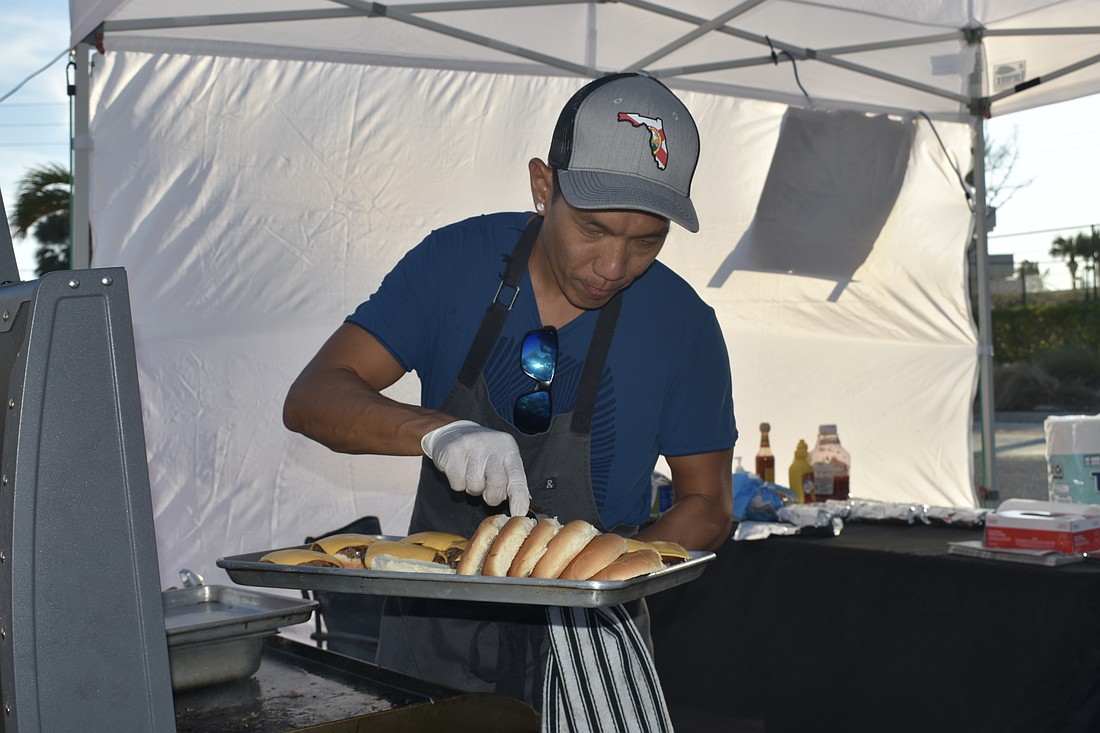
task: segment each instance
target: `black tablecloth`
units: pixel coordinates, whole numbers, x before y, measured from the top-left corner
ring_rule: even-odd
[[[980,529],[849,523],[840,536],[800,536],[727,543],[698,580],[648,598],[654,629],[655,659],[675,722],[693,710],[714,719],[759,719],[770,733],[822,730],[865,731],[1100,731],[1100,560],[1055,567],[1033,566],[948,555],[949,541],[981,539]]]

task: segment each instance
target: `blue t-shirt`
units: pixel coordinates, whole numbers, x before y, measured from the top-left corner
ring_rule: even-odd
[[[592,422],[591,469],[595,502],[605,526],[645,523],[651,511],[651,477],[658,456],[686,455],[730,449],[737,440],[728,354],[714,310],[701,300],[689,284],[658,261],[622,293],[622,305],[600,386]],[[406,370],[415,371],[422,382],[421,405],[438,410],[455,382],[481,321],[499,286],[507,256],[516,245],[530,213],[501,213],[476,217],[438,229],[408,253],[384,279],[378,290],[347,319],[372,333]],[[519,346],[526,332],[542,327],[528,274],[524,274],[516,300],[483,372],[494,409],[511,424],[515,398],[532,390],[534,382],[519,369]],[[571,411],[599,311],[586,311],[559,330],[559,359],[551,390],[554,414]]]

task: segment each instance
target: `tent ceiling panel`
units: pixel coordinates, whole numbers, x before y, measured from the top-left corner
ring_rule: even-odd
[[[1090,0],[917,0],[888,4],[875,0],[742,0],[707,0],[592,2],[573,0],[502,0],[369,3],[356,0],[199,0],[184,6],[163,0],[70,0],[74,44],[98,32],[107,48],[187,50],[265,58],[295,57],[349,62],[533,74],[592,76],[610,71],[643,68],[679,87],[814,107],[924,112],[940,119],[967,119],[974,109],[990,106],[989,114],[1001,114],[1100,92],[1100,3]],[[970,102],[970,79],[980,42],[984,67],[978,104]],[[809,103],[795,82],[793,64],[813,103]]]

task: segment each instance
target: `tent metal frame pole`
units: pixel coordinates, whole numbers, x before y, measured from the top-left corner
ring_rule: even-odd
[[[90,134],[90,80],[89,65],[91,46],[86,43],[78,43],[75,49],[75,94],[73,118],[74,133],[71,142],[73,157],[73,191],[71,221],[71,268],[75,270],[90,269],[91,256],[89,195],[91,139]]]
[[[1048,82],[1100,62],[1100,53],[1091,57],[1087,58],[1027,81],[1012,88],[989,97],[989,105],[1002,99],[1024,91],[1039,84]]]
[[[643,69],[653,62],[664,57],[690,43],[703,35],[723,26],[728,22],[760,4],[766,0],[748,0],[714,18],[698,22],[697,27],[665,46],[638,60],[624,70],[635,71]]]
[[[125,32],[130,31],[245,24],[253,24],[307,20],[327,20],[354,17],[386,17],[391,14],[387,5],[380,3],[369,3],[370,8],[366,10],[362,7],[338,7],[304,10],[214,14],[186,16],[168,16],[152,18],[117,20],[105,20],[101,27],[104,32]],[[403,13],[412,14],[479,9],[501,9],[550,5],[579,4],[593,0],[483,0],[479,2],[457,3],[427,3],[400,6]]]
[[[973,108],[972,134],[975,213],[974,234],[977,269],[977,283],[979,390],[982,435],[982,487],[989,491],[995,490],[996,484],[995,467],[995,430],[993,380],[993,355],[988,265],[987,212],[987,195],[985,175],[985,135],[983,111],[985,105],[975,104]],[[975,100],[981,100],[983,58],[982,47],[979,42],[975,55],[975,67],[971,82]],[[975,503],[980,506],[981,493],[976,492]]]
[[[693,23],[701,27],[677,41],[635,63],[631,68],[639,68],[645,64],[650,64],[698,36],[702,31],[723,33],[753,43],[786,51],[801,61],[814,60],[912,89],[965,104],[970,98],[952,91],[921,83],[838,58],[837,54],[854,53],[962,39],[966,38],[966,32],[960,31],[877,43],[826,49],[810,49],[728,26],[724,23],[760,3],[754,2],[747,3],[711,21],[673,8],[666,8],[644,0],[622,0],[623,4],[688,23]],[[660,78],[695,74],[749,66],[775,64],[773,58],[769,55],[755,59],[743,59],[737,62],[723,62],[666,68],[650,71]]]
[[[515,56],[537,62],[552,68],[557,68],[583,76],[593,75],[594,70],[568,61],[524,48],[489,37],[452,27],[411,14],[400,9],[362,0],[331,0],[337,4],[360,10],[365,14],[374,16],[383,15],[388,19],[417,27]]]

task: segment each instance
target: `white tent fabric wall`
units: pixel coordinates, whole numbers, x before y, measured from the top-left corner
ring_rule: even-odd
[[[95,239],[93,266],[125,266],[129,275],[163,585],[177,584],[177,568],[189,567],[220,583],[217,557],[288,544],[370,513],[380,516],[384,531],[405,531],[420,461],[412,458],[337,455],[281,427],[280,407],[287,386],[315,350],[405,251],[436,225],[488,211],[530,208],[525,161],[545,154],[557,111],[581,81],[577,79],[226,56],[110,50],[95,60],[92,105],[91,213]],[[970,414],[976,375],[976,340],[965,295],[964,253],[971,216],[955,174],[926,121],[917,121],[904,185],[871,253],[837,295],[837,283],[817,277],[734,270],[715,288],[709,284],[751,224],[778,138],[783,105],[685,91],[684,99],[698,118],[704,151],[693,190],[703,229],[695,236],[675,228],[660,258],[687,278],[719,314],[730,349],[742,456],[752,456],[759,421],[773,423],[772,443],[783,466],[800,437],[812,442],[818,423],[835,422],[854,459],[852,486],[864,498],[971,506]],[[969,165],[969,130],[960,124],[937,123],[938,132],[963,170]],[[418,400],[418,381],[411,375],[390,390],[397,399]],[[791,216],[814,204],[792,201]]]

